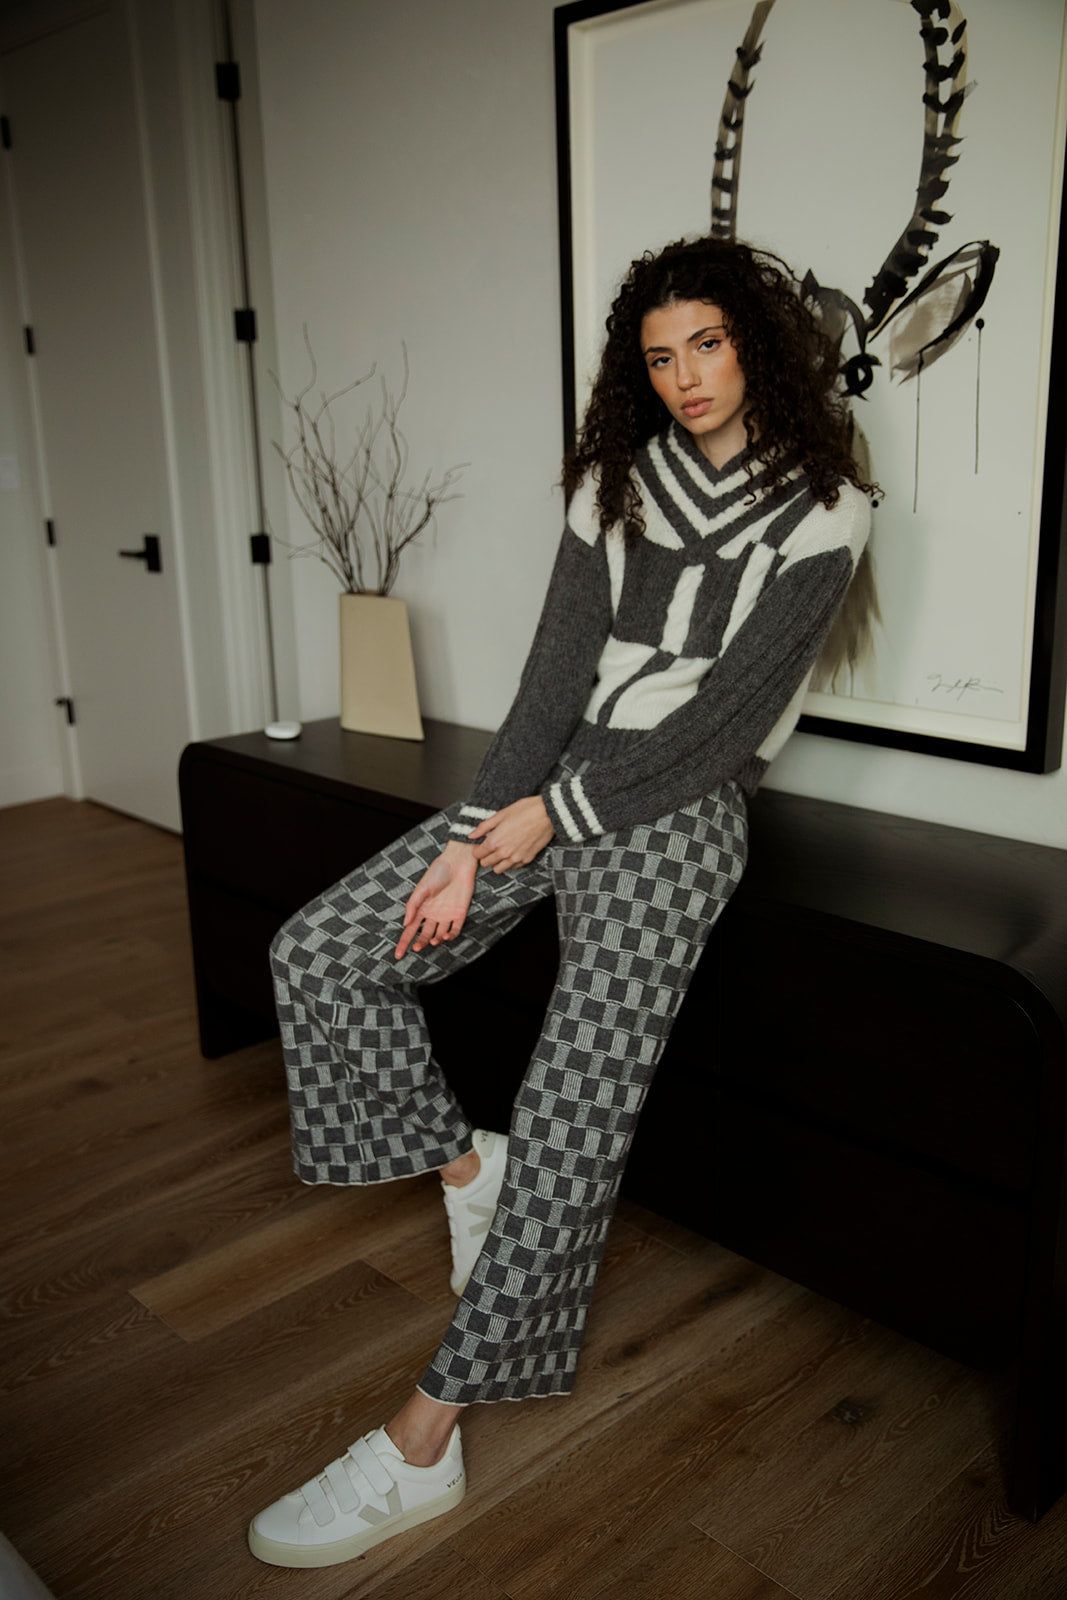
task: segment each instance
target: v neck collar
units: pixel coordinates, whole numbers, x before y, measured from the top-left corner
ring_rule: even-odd
[[[719,489],[742,469],[746,453],[744,448],[728,459],[721,468],[716,468],[701,450],[688,430],[672,419],[668,430],[673,444],[699,474],[706,479],[710,487]],[[760,466],[756,457],[756,469],[750,481],[755,488],[760,472]]]

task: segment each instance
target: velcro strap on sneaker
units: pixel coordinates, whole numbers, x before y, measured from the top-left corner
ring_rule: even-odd
[[[338,1459],[329,1463],[325,1469],[324,1474],[334,1494],[340,1511],[347,1514],[357,1511],[361,1502],[361,1497],[348,1474],[343,1460]]]
[[[386,1497],[396,1481],[386,1465],[376,1453],[366,1438],[362,1438],[349,1447],[348,1453],[358,1467],[365,1475],[376,1492]]]
[[[320,1484],[319,1479],[315,1478],[302,1486],[301,1492],[316,1523],[321,1527],[326,1527],[334,1520],[336,1514]]]

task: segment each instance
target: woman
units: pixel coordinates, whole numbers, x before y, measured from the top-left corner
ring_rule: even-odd
[[[306,1182],[373,1183],[439,1168],[450,1222],[457,1312],[434,1359],[401,1412],[253,1521],[249,1543],[261,1559],[286,1566],[332,1565],[455,1505],[465,1492],[458,1419],[468,1403],[569,1392],[600,1257],[638,1113],[694,965],[745,863],[745,800],[796,722],[804,687],[850,582],[869,529],[869,493],[850,454],[848,417],[835,391],[837,360],[779,261],[743,245],[702,238],[635,261],[610,311],[603,359],[577,446],[565,464],[568,522],[519,692],[467,798],[416,829],[305,909],[279,932],[272,953],[291,1096],[295,1169]],[[539,899],[556,894],[561,964],[540,1041],[517,1096],[509,1138],[470,1128],[433,1060],[415,989],[474,959]]]

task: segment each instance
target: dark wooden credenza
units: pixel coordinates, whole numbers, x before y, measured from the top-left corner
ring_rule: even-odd
[[[1016,1435],[1008,1488],[1013,1511],[1036,1518],[1067,1488],[1067,1244],[1065,1197],[1067,1118],[1067,852],[764,790],[752,804],[750,867],[705,951],[652,1089],[626,1173],[631,1198],[970,1366],[1018,1370]],[[182,810],[202,1049],[213,1058],[276,1031],[266,956],[271,935],[289,914],[419,819],[465,793],[489,735],[428,720],[424,745],[343,732],[333,719],[310,724],[293,744],[251,734],[189,745],[181,761]],[[538,1032],[557,957],[552,905],[544,905],[469,969],[423,991],[436,1051],[475,1125],[506,1128],[512,1097]]]

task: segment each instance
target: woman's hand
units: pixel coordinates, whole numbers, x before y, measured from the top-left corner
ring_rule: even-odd
[[[402,934],[395,951],[396,960],[400,960],[411,946],[418,953],[428,944],[434,946],[455,938],[462,929],[473,893],[478,864],[471,845],[452,839],[428,869],[412,893],[406,905]]]
[[[496,875],[516,866],[528,864],[554,837],[554,828],[540,795],[518,800],[481,822],[469,835],[478,864],[491,868]]]

